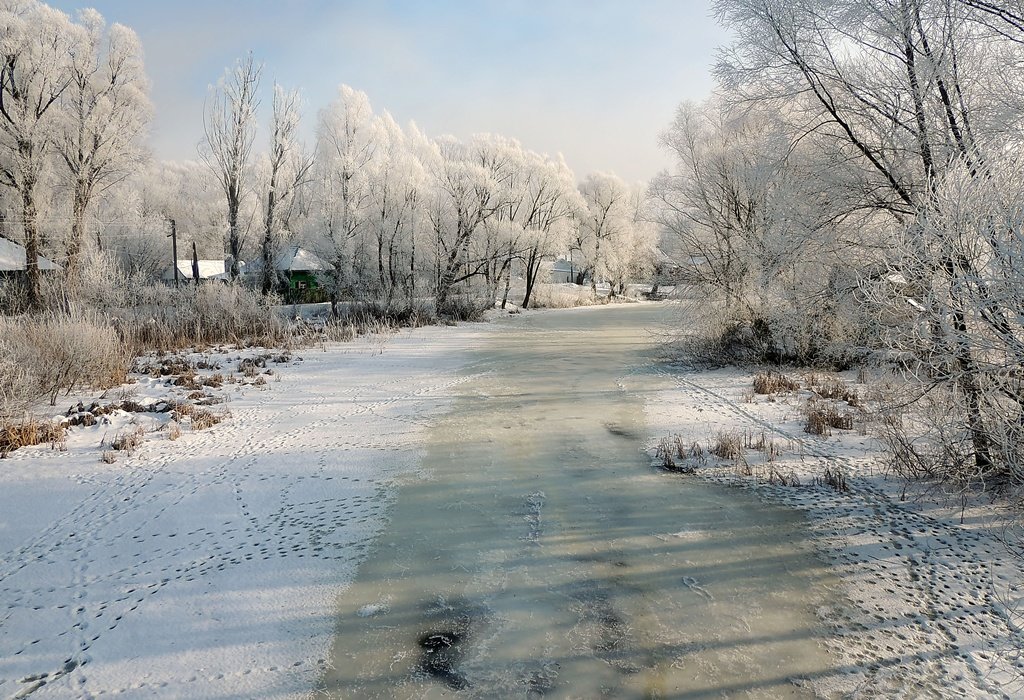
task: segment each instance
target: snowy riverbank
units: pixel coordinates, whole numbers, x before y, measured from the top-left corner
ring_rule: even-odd
[[[223,385],[231,418],[213,428],[168,439],[166,432],[150,433],[139,451],[104,463],[99,442],[136,421],[152,431],[150,414],[112,416],[111,424],[74,428],[63,452],[43,446],[15,451],[0,467],[0,697],[93,697],[110,694],[155,697],[295,697],[307,694],[322,671],[333,632],[335,595],[351,578],[369,543],[384,525],[393,478],[417,467],[420,435],[427,421],[449,403],[463,348],[482,327],[432,328],[301,351],[295,360],[278,365],[267,383]],[[153,392],[153,380],[144,377],[128,394],[140,401]]]
[[[711,442],[721,430],[774,440],[781,453],[774,465],[781,473],[796,475],[801,486],[770,486],[744,475],[731,463],[711,461],[697,473],[713,481],[757,490],[764,498],[805,512],[815,544],[833,565],[851,604],[841,609],[820,609],[818,615],[835,633],[829,648],[840,663],[837,673],[817,680],[819,692],[868,697],[1019,697],[1024,695],[1024,605],[1021,588],[1024,577],[1020,556],[1012,556],[1002,540],[1006,532],[1006,514],[988,502],[975,503],[962,513],[959,500],[942,496],[926,484],[908,486],[904,480],[888,475],[880,447],[856,431],[835,431],[833,437],[815,437],[803,432],[802,395],[782,395],[775,401],[751,394],[752,373],[736,370],[672,374],[675,387],[650,397],[646,407],[651,436],[680,435],[684,445]],[[813,483],[828,467],[839,467],[850,477],[848,492]],[[755,453],[750,463],[757,472]]]

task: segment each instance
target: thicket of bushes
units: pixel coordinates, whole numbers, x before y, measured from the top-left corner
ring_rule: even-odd
[[[94,317],[72,318],[66,315],[51,314],[37,317],[0,318],[0,416],[7,421],[25,412],[38,397],[47,397],[53,406],[61,393],[84,387],[105,388],[123,383],[131,366],[133,357],[128,345],[110,324]]]
[[[291,334],[287,323],[275,306],[277,299],[236,285],[203,285],[174,289],[162,287],[152,290],[142,304],[117,310],[110,321],[134,351],[139,352],[150,350],[164,351],[202,345],[221,344],[277,346],[290,343]]]

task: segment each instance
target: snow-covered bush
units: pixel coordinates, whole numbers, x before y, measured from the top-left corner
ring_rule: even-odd
[[[136,350],[158,349],[167,350],[200,345],[220,343],[274,346],[286,345],[291,340],[288,328],[275,306],[277,299],[238,285],[220,285],[212,284],[171,289],[161,287],[161,299],[149,300],[158,302],[126,309],[126,317],[116,322],[123,335]]]
[[[592,290],[588,287],[582,287],[578,285],[538,283],[534,288],[531,298],[531,307],[536,308],[547,308],[551,309],[570,308],[595,304],[595,297]],[[598,301],[602,303],[607,302],[607,297],[602,297]]]
[[[28,409],[33,401],[45,396],[53,406],[59,394],[83,387],[106,388],[124,383],[132,359],[126,346],[115,330],[105,323],[85,318],[52,315],[42,317],[0,318],[0,393],[4,405],[0,409],[0,417],[7,420]]]
[[[672,252],[672,276],[689,299],[682,322],[685,343],[699,355],[722,362],[784,362],[845,367],[858,359],[867,343],[857,304],[856,266],[870,264],[876,227],[866,225],[864,215],[854,222],[840,206],[837,185],[820,176],[807,177],[821,165],[819,149],[808,147],[779,110],[738,108],[720,95],[701,105],[683,105],[661,141],[676,161],[672,171],[660,174],[650,185],[655,215],[665,234],[666,245]]]
[[[886,438],[898,453],[912,458],[898,460],[918,472],[938,471],[943,478],[956,483],[1003,487],[1024,485],[1024,279],[1024,185],[1018,176],[1024,163],[1020,157],[1005,156],[988,163],[986,175],[980,176],[969,162],[956,166],[936,185],[931,207],[920,215],[899,240],[898,256],[891,263],[889,278],[900,282],[896,293],[874,295],[877,304],[909,319],[886,329],[885,341],[893,357],[909,370],[908,377],[918,415],[891,422]]]

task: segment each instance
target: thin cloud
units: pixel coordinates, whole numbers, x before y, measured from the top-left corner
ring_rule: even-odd
[[[667,125],[679,100],[702,98],[713,87],[709,72],[715,46],[728,38],[711,17],[706,2],[581,0],[461,2],[357,2],[299,1],[138,3],[121,0],[90,1],[109,20],[132,25],[143,39],[157,113],[153,127],[153,148],[159,158],[190,159],[202,134],[202,111],[206,90],[234,60],[250,50],[266,65],[265,80],[302,88],[307,103],[305,133],[311,139],[316,111],[333,99],[337,85],[344,82],[368,93],[376,110],[389,110],[401,123],[413,119],[430,134],[496,132],[521,140],[530,149],[562,154],[580,177],[590,170],[612,170],[629,179],[647,179],[663,166],[665,158],[656,145],[658,132]],[[81,4],[67,1],[51,3],[73,13]]]

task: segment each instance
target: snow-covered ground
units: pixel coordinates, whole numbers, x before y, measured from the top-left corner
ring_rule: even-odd
[[[309,692],[329,659],[336,594],[353,578],[369,544],[384,526],[396,479],[417,466],[423,428],[448,405],[458,384],[472,378],[458,372],[464,352],[487,326],[467,325],[454,328],[429,328],[267,358],[266,366],[239,373],[239,363],[263,352],[226,350],[183,358],[201,366],[193,387],[169,385],[167,377],[139,376],[135,385],[109,393],[106,401],[133,402],[153,411],[115,411],[70,432],[65,445],[21,449],[0,462],[0,697],[299,697]],[[769,398],[751,395],[751,373],[739,370],[692,372],[661,369],[670,387],[646,396],[649,434],[708,444],[721,430],[773,442],[779,452],[773,468],[799,478],[801,486],[771,486],[744,475],[731,463],[709,460],[697,477],[750,489],[806,513],[814,542],[833,564],[850,603],[818,610],[822,622],[836,631],[831,650],[842,671],[818,682],[823,693],[877,697],[965,697],[1024,696],[1020,591],[1024,570],[1002,541],[1005,515],[986,501],[973,504],[961,515],[960,503],[887,475],[880,448],[856,429],[821,439],[802,432],[804,392]],[[215,414],[230,413],[229,420],[199,432],[182,416],[180,437],[173,441],[165,405],[188,396]],[[850,478],[848,492],[812,483],[829,467],[842,469]],[[142,426],[144,444],[133,453],[111,451],[110,442]],[[764,457],[749,450],[751,472],[764,474]]]
[[[818,611],[820,619],[836,631],[830,649],[841,663],[843,680],[819,684],[819,691],[866,697],[1024,697],[1024,595],[1024,569],[1020,555],[1012,555],[1005,542],[1007,514],[988,499],[978,499],[961,514],[960,500],[944,496],[930,484],[910,484],[890,474],[880,447],[860,430],[835,430],[830,438],[807,435],[800,407],[811,393],[804,391],[774,397],[752,396],[752,372],[733,369],[710,372],[667,372],[675,386],[651,396],[645,406],[652,435],[680,435],[683,445],[712,443],[721,430],[748,436],[757,443],[763,435],[782,452],[773,465],[781,474],[797,476],[800,486],[768,485],[755,477],[767,473],[764,455],[748,449],[749,470],[713,458],[696,471],[700,478],[757,490],[764,498],[804,511],[817,547],[833,564],[851,605]],[[813,483],[828,468],[838,467],[850,477],[848,492]]]
[[[0,463],[0,697],[95,697],[104,695],[201,698],[297,697],[309,692],[321,672],[333,632],[335,595],[353,576],[368,543],[383,526],[394,478],[416,466],[420,433],[429,418],[448,404],[463,348],[482,327],[469,325],[456,328],[430,328],[306,350],[239,375],[238,362],[259,352],[228,350],[185,358],[203,365],[198,378],[222,376],[193,396],[215,414],[230,411],[230,418],[210,429],[194,432],[182,417],[182,435],[173,441],[163,404],[186,391],[162,378],[139,376],[138,383],[107,395],[153,408],[152,412],[113,411],[93,425],[73,428],[61,450],[45,446],[17,450]],[[143,427],[143,445],[131,455],[109,448],[115,437]]]

